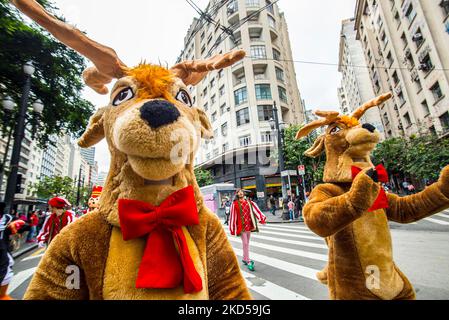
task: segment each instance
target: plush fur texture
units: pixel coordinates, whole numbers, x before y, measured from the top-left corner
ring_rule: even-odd
[[[203,111],[186,105],[174,98],[180,90],[186,90],[186,86],[181,80],[174,77],[171,86],[155,94],[154,99],[143,99],[139,94],[117,106],[112,105],[115,95],[125,88],[131,88],[135,92],[143,92],[152,88],[139,89],[143,82],[129,76],[119,79],[112,91],[111,104],[101,109],[92,117],[89,128],[80,140],[80,145],[89,146],[102,136],[106,138],[111,154],[111,167],[103,190],[99,210],[76,222],[56,237],[42,260],[25,296],[28,299],[251,299],[250,294],[241,273],[237,259],[217,216],[206,208],[193,172],[193,160],[201,138],[210,137],[211,126]],[[189,185],[193,186],[199,214],[199,225],[183,228],[194,264],[202,278],[204,286],[203,291],[188,295],[184,294],[182,286],[170,290],[136,289],[135,282],[146,238],[123,241],[118,213],[117,200],[123,198],[143,201],[158,205],[170,194]],[[169,93],[174,106],[180,114],[176,120],[154,128],[142,117],[141,110],[144,105],[150,103],[160,104],[158,99],[163,99]],[[69,265],[77,265],[81,271],[81,290],[70,290],[65,287],[65,268]]]
[[[420,193],[404,197],[388,194],[388,208],[369,212],[380,191],[381,185],[373,180],[367,173],[373,166],[370,159],[370,153],[378,142],[378,133],[368,126],[361,126],[347,118],[343,121],[338,121],[339,117],[332,116],[335,121],[330,121],[325,134],[319,137],[312,148],[307,151],[306,155],[315,157],[325,150],[327,158],[324,175],[324,179],[327,183],[318,186],[312,190],[309,200],[303,211],[306,225],[317,234],[325,238],[329,248],[329,261],[327,266],[317,274],[318,281],[328,285],[330,297],[334,299],[415,299],[415,293],[411,284],[402,272],[398,269],[393,260],[392,243],[388,224],[389,220],[401,223],[411,223],[441,211],[449,207],[449,165],[442,171],[439,181]],[[352,181],[351,166],[356,166],[364,170]],[[361,107],[365,112],[367,104]],[[354,112],[361,116],[363,112]]]

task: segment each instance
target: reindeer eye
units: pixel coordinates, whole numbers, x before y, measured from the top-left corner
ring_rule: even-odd
[[[190,96],[185,90],[182,89],[177,93],[176,98],[177,100],[191,107],[193,106]]]
[[[129,100],[133,98],[134,96],[134,94],[131,88],[129,87],[120,91],[115,97],[112,104],[115,106],[117,106],[124,102]]]
[[[331,129],[330,134],[332,134],[332,135],[337,133],[341,131],[341,128],[337,126],[335,126],[335,127]]]

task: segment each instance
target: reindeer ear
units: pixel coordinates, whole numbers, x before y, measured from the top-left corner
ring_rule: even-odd
[[[304,155],[309,156],[307,157],[315,158],[319,156],[325,149],[324,140],[325,142],[325,137],[324,135],[320,135],[315,141],[313,146],[309,149],[304,152]]]
[[[201,137],[204,139],[211,139],[213,138],[213,134],[212,127],[208,118],[206,114],[203,110],[196,108],[195,109],[197,110],[199,117],[201,129]]]
[[[103,118],[106,108],[100,108],[90,119],[88,127],[84,133],[78,141],[78,145],[83,148],[88,148],[96,144],[102,140],[105,136],[104,129],[104,118]]]

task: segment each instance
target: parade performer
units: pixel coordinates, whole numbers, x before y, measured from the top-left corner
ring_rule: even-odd
[[[319,136],[312,147],[304,153],[308,157],[317,157],[323,152],[327,153],[323,179],[325,183],[317,186],[312,190],[309,200],[303,210],[305,221],[309,228],[320,236],[325,237],[329,248],[328,265],[317,276],[320,282],[327,283],[331,299],[415,299],[414,289],[406,277],[393,262],[391,237],[388,222],[411,223],[441,211],[449,207],[449,166],[445,167],[441,173],[439,181],[419,193],[402,198],[392,193],[386,194],[381,184],[389,181],[388,174],[382,165],[374,166],[369,155],[379,141],[379,135],[374,126],[367,124],[360,125],[359,120],[368,109],[380,105],[391,97],[391,94],[386,94],[366,103],[360,107],[350,116],[341,115],[337,112],[329,111],[325,112],[317,111],[316,115],[322,118],[309,123],[298,131],[296,138],[305,137],[315,129],[326,126],[325,133]]]
[[[12,300],[12,298],[7,294],[7,290],[10,282],[13,276],[13,272],[12,268],[14,264],[13,258],[11,254],[10,236],[15,234],[25,225],[25,221],[15,218],[9,214],[4,214],[0,220],[0,300]]]
[[[228,67],[244,58],[245,52],[240,50],[214,56],[205,60],[181,62],[169,69],[158,65],[142,63],[135,67],[127,67],[118,57],[114,50],[89,39],[85,34],[50,15],[37,2],[30,0],[12,0],[16,6],[61,41],[90,59],[96,65],[85,70],[83,74],[86,84],[101,94],[109,92],[105,85],[114,79],[119,79],[112,88],[109,105],[101,108],[92,116],[87,129],[77,143],[82,147],[91,147],[105,138],[111,154],[110,170],[103,189],[101,203],[98,209],[66,227],[52,242],[37,269],[25,295],[25,299],[132,299],[165,300],[188,299],[251,299],[250,295],[232,247],[218,217],[206,207],[195,177],[193,163],[202,138],[213,138],[213,130],[205,112],[194,106],[188,88],[197,84],[211,71]],[[66,286],[68,264],[78,267],[82,276],[79,289],[73,290]]]
[[[74,216],[71,210],[65,210],[66,206],[70,206],[70,203],[65,199],[61,197],[54,197],[48,201],[50,211],[50,215],[47,217],[37,238],[40,247],[44,247],[45,245],[49,245],[52,240],[60,233],[63,228],[74,221]]]
[[[94,186],[92,192],[91,196],[88,201],[88,207],[89,207],[86,213],[90,213],[99,208],[100,197],[101,195],[102,190],[102,186]]]
[[[257,221],[258,221],[262,224],[266,224],[266,218],[259,208],[256,203],[251,200],[246,198],[243,189],[238,189],[236,195],[231,207],[230,220],[229,226],[231,235],[240,236],[242,241],[243,249],[243,263],[247,266],[250,271],[254,271],[254,261],[249,259],[249,245],[251,232],[259,232]]]

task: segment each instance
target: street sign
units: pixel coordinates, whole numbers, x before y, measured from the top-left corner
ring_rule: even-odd
[[[294,170],[286,170],[281,172],[281,177],[294,176],[298,175],[296,174],[298,173]]]
[[[302,176],[305,175],[305,166],[303,165],[299,165],[298,168],[298,174]]]
[[[264,198],[265,197],[265,193],[263,192],[257,192],[257,198]]]

